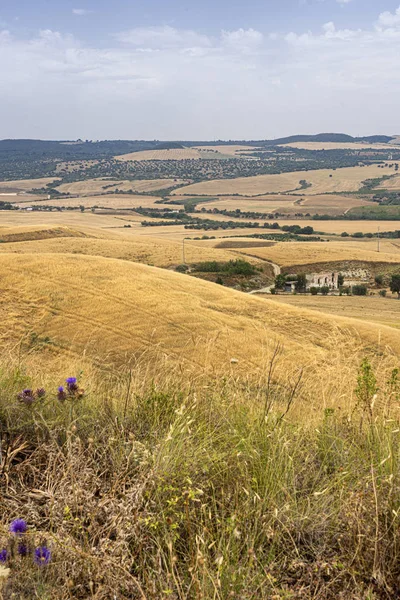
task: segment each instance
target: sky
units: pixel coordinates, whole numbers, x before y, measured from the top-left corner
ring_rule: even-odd
[[[341,132],[353,135],[400,134],[399,110],[400,88],[400,0],[215,0],[1,0],[0,8],[0,138],[80,139],[158,139],[163,140],[268,139],[301,133]]]

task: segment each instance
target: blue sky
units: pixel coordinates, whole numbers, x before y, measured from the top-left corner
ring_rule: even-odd
[[[397,112],[400,84],[400,0],[204,0],[200,2],[179,0],[81,0],[4,0],[0,5],[0,108],[3,118],[0,123],[0,137],[37,137],[49,139],[104,138],[191,139],[257,139],[303,132],[342,131],[354,134],[400,133]]]

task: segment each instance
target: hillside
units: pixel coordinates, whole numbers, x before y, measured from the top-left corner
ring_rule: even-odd
[[[330,353],[334,340],[336,350],[345,354],[358,348],[379,342],[400,350],[400,333],[391,329],[328,317],[253,297],[179,274],[119,260],[75,255],[33,254],[16,255],[2,254],[0,258],[0,283],[2,291],[0,310],[0,339],[4,342],[16,342],[30,338],[48,340],[40,350],[57,354],[67,351],[74,354],[83,352],[94,361],[113,361],[118,363],[146,350],[154,357],[159,352],[186,365],[192,370],[203,369],[219,372],[231,372],[231,358],[239,359],[237,371],[255,372],[259,370],[271,345],[280,340],[285,347],[287,360],[298,364],[305,361],[314,368],[335,358]]]

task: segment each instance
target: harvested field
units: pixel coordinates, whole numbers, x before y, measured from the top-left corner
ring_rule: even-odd
[[[388,180],[382,182],[379,187],[381,189],[387,189],[390,191],[395,191],[400,190],[400,175],[396,175],[396,176]]]
[[[346,262],[355,261],[377,263],[400,264],[400,255],[398,252],[399,248],[393,247],[393,252],[382,251],[378,253],[376,250],[376,242],[374,252],[371,246],[366,245],[365,249],[357,243],[347,242],[282,242],[270,247],[246,249],[241,250],[241,254],[247,254],[271,261],[283,267],[299,265],[312,265],[320,263]]]
[[[70,183],[66,183],[61,185],[57,188],[59,192],[64,193],[76,194],[81,196],[88,195],[95,195],[109,192],[113,192],[117,189],[126,192],[132,191],[141,192],[150,192],[169,188],[175,185],[182,185],[186,183],[184,180],[174,179],[167,179],[141,180],[132,181],[126,180],[111,180],[103,178],[94,179]]]
[[[43,196],[32,198],[29,204],[41,206],[70,207],[76,207],[83,206],[90,209],[95,206],[103,208],[118,209],[129,209],[137,207],[156,208],[174,208],[170,205],[156,204],[156,202],[162,199],[158,196],[147,196],[123,194],[109,194],[97,196],[80,196],[76,198],[56,198],[49,200],[43,200]],[[14,198],[13,204],[23,208],[26,204],[24,196],[24,203],[20,202],[20,197]],[[18,202],[14,201],[18,198]]]
[[[257,148],[253,146],[237,145],[221,145],[219,146],[196,146],[193,148],[202,151],[211,152],[213,151],[226,156],[233,157],[237,157],[242,158],[246,156],[245,152],[253,152]]]
[[[208,148],[201,149],[191,148],[184,148],[180,149],[158,150],[141,151],[118,156],[115,157],[116,160],[127,161],[166,160],[196,160],[207,159],[207,160],[232,158],[232,156],[226,153],[226,155]]]
[[[225,195],[238,194],[246,196],[262,195],[268,193],[290,192],[297,191],[302,193],[300,181],[305,180],[311,185],[302,192],[308,196],[329,193],[353,192],[359,190],[364,180],[393,174],[393,169],[386,167],[381,168],[376,165],[361,167],[349,167],[333,170],[325,169],[302,172],[292,172],[273,175],[263,175],[242,178],[206,181],[187,186],[184,190],[184,194],[203,195]],[[177,189],[173,194],[181,194],[182,190]]]
[[[40,232],[36,232],[36,237],[22,232],[18,235],[14,230],[14,239],[20,239],[20,243],[0,243],[0,254],[14,253],[19,254],[68,254],[104,257],[162,267],[168,267],[182,263],[182,244],[167,240],[160,240],[156,238],[142,238],[136,235],[132,235],[126,239],[96,239],[81,237],[73,239],[56,239],[56,232],[45,240],[43,234],[40,238]],[[227,261],[238,257],[228,251],[216,249],[211,247],[198,247],[188,240],[185,244],[185,259],[189,263],[217,260]],[[11,241],[11,235],[5,236],[0,232],[0,239]],[[33,239],[37,241],[21,241]],[[249,262],[257,262],[252,258]]]
[[[273,298],[283,304],[304,308],[328,314],[347,317],[378,323],[396,328],[400,328],[400,304],[394,296],[390,297],[390,291],[389,296],[385,298],[374,296],[359,297],[355,296],[319,296],[303,295],[299,294],[295,295],[279,295]]]
[[[56,177],[51,177],[47,178],[29,179],[22,180],[4,181],[0,181],[0,193],[11,193],[28,192],[32,190],[32,189],[46,187],[46,185],[50,183],[59,181],[60,179]]]
[[[293,215],[297,213],[322,214],[337,216],[355,207],[366,206],[374,206],[377,204],[351,196],[346,196],[330,194],[296,196],[283,194],[275,195],[274,194],[258,197],[245,197],[241,196],[221,197],[217,200],[198,205],[199,209],[203,207],[207,209],[217,208],[221,210],[235,210],[239,208],[243,211],[266,212],[264,213],[276,212]]]
[[[85,353],[88,359],[105,360],[107,364],[124,363],[126,358],[148,352],[148,359],[161,353],[198,374],[204,369],[215,373],[232,371],[231,358],[238,359],[235,372],[258,373],[271,347],[278,340],[283,342],[285,350],[281,363],[283,369],[294,364],[308,364],[320,374],[319,385],[331,375],[327,364],[336,364],[338,351],[353,360],[355,350],[364,345],[376,344],[378,340],[400,351],[400,333],[390,328],[330,317],[283,305],[277,302],[253,297],[183,275],[124,261],[97,257],[47,254],[1,254],[2,294],[0,305],[0,338],[5,344],[11,337],[14,344],[34,330],[40,338],[52,341],[45,351],[60,355]]]

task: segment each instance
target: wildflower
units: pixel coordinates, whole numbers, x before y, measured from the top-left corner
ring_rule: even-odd
[[[32,389],[24,389],[23,391],[18,394],[18,398],[23,402],[28,405],[32,404],[33,403],[35,399],[35,395]]]
[[[5,563],[7,561],[8,555],[7,551],[6,549],[2,549],[0,552],[0,563]]]
[[[39,566],[44,566],[48,564],[50,562],[51,558],[51,552],[47,546],[42,546],[35,549],[34,558],[34,562]]]
[[[46,392],[44,388],[38,388],[35,393],[38,398],[43,398],[46,394]]]
[[[58,392],[57,396],[58,400],[63,401],[65,401],[67,397],[67,395],[65,391],[63,386],[61,386],[58,388]]]
[[[70,393],[74,393],[78,390],[77,379],[76,377],[70,377],[66,379],[67,388]]]
[[[11,522],[10,527],[10,532],[14,534],[15,535],[23,535],[27,530],[27,524],[25,520],[21,519],[16,519]]]
[[[26,544],[22,543],[20,543],[17,548],[17,551],[19,555],[23,557],[27,556],[28,552],[28,548]]]

